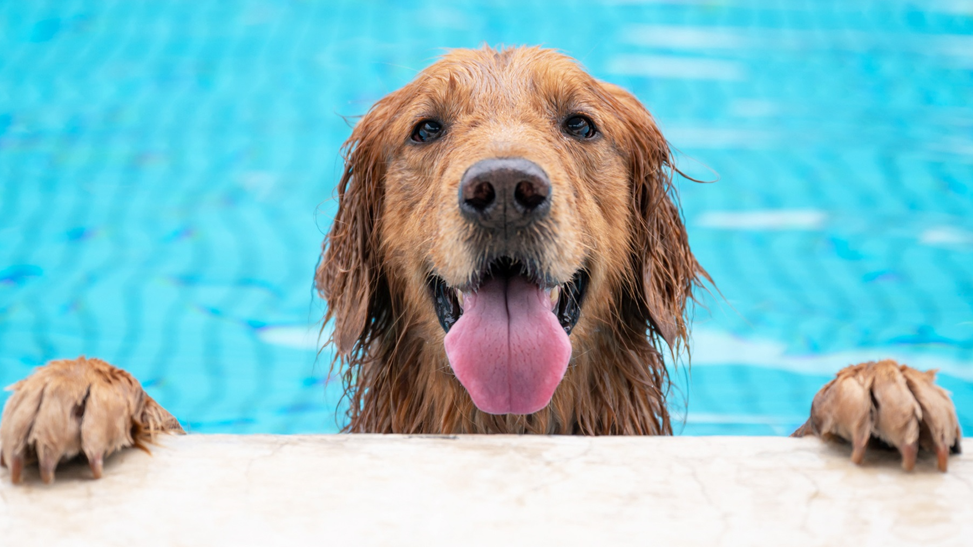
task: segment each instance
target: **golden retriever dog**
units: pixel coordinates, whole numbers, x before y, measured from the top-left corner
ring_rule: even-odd
[[[595,80],[566,55],[540,48],[482,49],[451,51],[404,87],[379,100],[355,126],[345,146],[346,166],[338,187],[338,212],[324,245],[314,281],[328,305],[324,323],[334,325],[331,340],[350,404],[347,432],[452,434],[459,433],[617,434],[640,435],[672,434],[664,352],[681,353],[689,340],[686,311],[695,289],[710,279],[691,251],[671,180],[675,171],[669,147],[651,115],[633,95],[612,84]],[[52,480],[58,462],[84,452],[97,478],[105,456],[122,447],[150,443],[159,432],[181,432],[177,421],[150,398],[131,375],[95,358],[53,362],[14,386],[0,425],[3,461],[16,483],[25,465],[37,460],[44,481]],[[933,377],[887,360],[847,367],[815,397],[809,421],[796,433],[843,438],[853,445],[853,459],[859,463],[870,438],[901,450],[905,468],[912,469],[920,446],[937,454],[940,468],[945,471],[948,452],[959,450],[960,432],[950,396],[933,384]]]

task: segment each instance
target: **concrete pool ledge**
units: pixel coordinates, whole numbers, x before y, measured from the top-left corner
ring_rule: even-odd
[[[10,486],[7,470],[0,472],[0,543],[4,545],[463,545],[603,545],[626,544],[691,545],[958,545],[973,539],[973,456],[950,457],[948,474],[939,473],[930,457],[921,458],[914,473],[904,473],[890,454],[872,451],[861,468],[849,462],[847,447],[827,445],[818,440],[762,437],[586,437],[492,436],[422,437],[364,435],[278,436],[191,435],[165,438],[151,455],[129,449],[107,461],[103,480],[91,480],[87,467],[76,463],[59,470],[54,485],[42,485],[32,469],[21,486]]]

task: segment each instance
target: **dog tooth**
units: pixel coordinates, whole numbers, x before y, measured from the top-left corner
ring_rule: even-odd
[[[455,289],[456,296],[461,309],[464,307],[464,297],[462,291],[458,289]]]
[[[556,306],[559,299],[560,287],[556,286],[550,290],[550,301],[552,308]]]

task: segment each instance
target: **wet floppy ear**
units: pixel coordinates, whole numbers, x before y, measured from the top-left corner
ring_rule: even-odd
[[[343,174],[338,185],[338,209],[333,224],[322,245],[322,256],[316,272],[316,287],[320,295],[328,304],[324,322],[335,320],[332,342],[336,344],[338,353],[345,355],[365,346],[376,326],[375,319],[381,315],[383,278],[380,253],[379,223],[384,195],[384,182],[388,152],[383,137],[395,112],[395,93],[379,101],[356,125],[351,136],[344,144],[345,165]]]
[[[614,85],[602,84],[608,95],[607,99],[623,124],[620,134],[611,136],[628,155],[631,177],[631,205],[633,209],[633,228],[632,247],[633,273],[638,277],[631,283],[637,306],[651,330],[665,340],[672,350],[676,351],[680,344],[687,341],[688,334],[685,313],[687,299],[691,298],[694,287],[700,284],[700,278],[708,279],[707,274],[699,265],[690,249],[676,194],[671,182],[672,158],[668,145],[650,114],[633,95]]]

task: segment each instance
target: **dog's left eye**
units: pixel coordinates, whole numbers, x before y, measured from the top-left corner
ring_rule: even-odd
[[[427,119],[419,122],[413,130],[411,137],[413,141],[423,143],[430,142],[439,138],[443,132],[443,127],[441,123],[435,120]]]
[[[575,115],[568,118],[563,124],[565,132],[574,137],[581,139],[589,139],[595,136],[597,132],[593,122],[587,117],[579,115]]]

